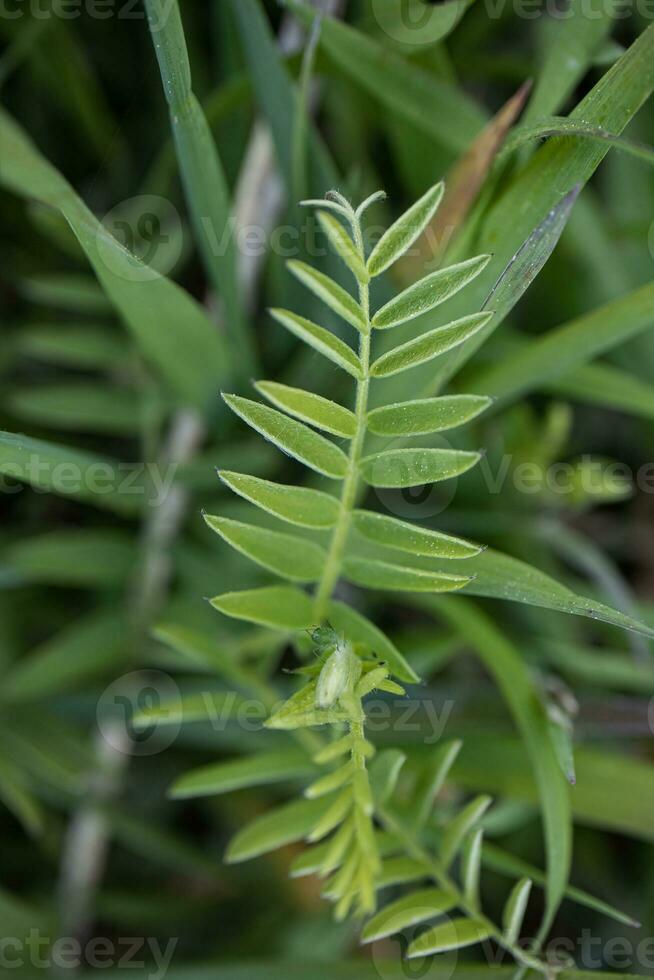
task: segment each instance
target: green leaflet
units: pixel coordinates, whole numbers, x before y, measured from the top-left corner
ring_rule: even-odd
[[[339,404],[312,392],[269,381],[255,382],[255,388],[277,407],[302,420],[334,435],[350,438],[354,435],[356,424],[353,413]]]
[[[519,937],[532,886],[531,879],[523,878],[514,886],[503,910],[503,917],[504,937],[508,943],[515,943]]]
[[[439,853],[440,859],[444,866],[448,867],[456,856],[467,834],[481,819],[493,800],[488,796],[479,796],[464,807],[448,825],[443,835]]]
[[[223,470],[218,473],[221,480],[233,491],[257,506],[275,516],[298,526],[313,528],[328,528],[333,526],[339,514],[339,503],[337,499],[323,492],[311,489],[279,484],[248,475]]]
[[[308,836],[327,809],[330,803],[322,798],[317,800],[299,800],[274,809],[257,818],[240,831],[230,843],[225,856],[226,863],[232,864],[251,859]]]
[[[424,864],[416,859],[409,857],[399,856],[385,859],[382,863],[382,867],[377,886],[380,889],[400,884],[405,884],[429,877]]]
[[[305,318],[286,310],[272,308],[270,312],[274,319],[300,339],[359,380],[361,376],[361,367],[358,356],[349,346],[324,328],[317,325]]]
[[[219,333],[199,304],[174,283],[146,266],[122,246],[94,216],[61,175],[41,155],[26,135],[7,113],[0,110],[0,141],[4,148],[0,161],[0,182],[23,196],[34,198],[62,213],[70,225],[104,289],[128,326],[140,348],[180,397],[190,403],[204,408],[218,380],[227,376],[227,351]]]
[[[372,327],[379,329],[388,329],[409,321],[418,316],[429,312],[458,292],[479,275],[489,263],[491,256],[481,255],[431,273],[396,296],[375,313],[372,320]]]
[[[433,217],[442,199],[444,191],[444,183],[441,181],[433,187],[401,216],[391,227],[386,230],[368,258],[367,269],[370,276],[375,277],[381,274],[406,252],[422,233]]]
[[[343,572],[346,578],[358,585],[374,589],[420,592],[440,592],[458,589],[469,583],[470,578],[465,576],[433,573],[428,571],[400,566],[381,561],[358,558],[346,558],[343,563]]]
[[[363,260],[350,236],[342,224],[329,212],[322,210],[316,214],[321,227],[325,233],[332,248],[348,267],[358,282],[367,282],[369,276]]]
[[[293,861],[290,873],[290,877],[303,877],[319,872],[330,848],[330,841],[308,848]],[[376,831],[375,836],[378,853],[383,856],[393,853],[402,847],[397,840],[387,833],[382,831]]]
[[[374,799],[378,806],[388,801],[394,792],[402,769],[406,760],[405,754],[397,749],[387,749],[377,755],[370,766],[370,776],[371,788]]]
[[[253,428],[285,452],[316,471],[334,479],[343,479],[347,469],[347,457],[338,447],[306,426],[277,411],[240,396],[223,394],[223,398],[233,411]]]
[[[464,559],[479,554],[483,548],[470,542],[412,524],[380,513],[359,510],[354,512],[353,525],[359,533],[369,540],[384,546],[413,554],[454,559]]]
[[[482,849],[482,861],[484,865],[502,874],[518,879],[527,877],[534,882],[541,885],[545,882],[545,875],[537,868],[497,847],[486,842]],[[566,897],[575,902],[609,917],[622,924],[634,927],[641,926],[636,920],[600,899],[572,886],[567,886],[565,893]]]
[[[452,395],[404,402],[378,408],[368,412],[367,423],[369,431],[376,435],[390,437],[409,436],[432,433],[442,431],[462,425],[475,418],[492,404],[492,399],[484,396],[474,395]]]
[[[221,517],[204,514],[206,523],[230,545],[263,567],[287,579],[300,582],[316,582],[320,577],[324,564],[325,554],[322,548],[310,541],[287,534],[269,530]]]
[[[571,815],[568,788],[561,772],[547,733],[546,719],[530,677],[519,653],[481,612],[459,598],[456,607],[444,597],[430,597],[427,602],[445,617],[475,649],[498,684],[524,739],[538,789],[542,810],[547,858],[546,908],[540,932],[542,936],[549,928],[564,894],[568,881],[571,853]]]
[[[464,899],[474,909],[479,909],[479,891],[483,835],[483,828],[479,828],[468,837],[463,846],[461,860],[461,875],[464,887]]]
[[[303,262],[291,259],[287,264],[291,272],[309,289],[338,315],[356,329],[362,332],[366,332],[367,326],[363,312],[357,301],[344,289],[337,283],[329,277]]]
[[[314,623],[313,604],[306,594],[295,588],[280,586],[272,586],[245,591],[226,593],[210,600],[212,606],[227,616],[285,631],[290,631],[306,629]]]
[[[205,766],[187,773],[175,782],[168,795],[176,800],[228,793],[239,789],[276,783],[308,776],[315,772],[316,768],[305,754],[297,749],[290,748],[282,751],[261,753],[226,762]]]
[[[417,793],[413,802],[413,809],[415,813],[414,825],[418,830],[426,825],[432,813],[435,799],[442,788],[456,759],[460,752],[463,744],[460,740],[453,740],[446,743],[436,750],[427,767],[419,784]]]
[[[443,449],[397,449],[373,454],[361,460],[360,469],[364,480],[371,486],[385,488],[400,488],[418,486],[458,476],[466,472],[480,460],[480,454],[472,452]]]
[[[418,925],[450,910],[456,902],[453,896],[443,889],[428,888],[412,892],[395,901],[388,904],[367,922],[362,932],[361,939],[363,943],[373,942],[400,932],[409,926]]]
[[[372,377],[389,377],[426,362],[452,349],[472,337],[486,326],[493,316],[493,312],[483,312],[464,317],[446,325],[427,332],[414,340],[407,342],[380,356],[372,365],[371,371]]]
[[[366,645],[383,662],[388,664],[392,672],[399,680],[411,683],[419,682],[419,678],[400,652],[378,627],[361,614],[345,603],[332,600],[329,607],[329,619],[335,629],[346,634],[352,642]]]
[[[453,918],[428,930],[411,943],[406,954],[408,958],[414,958],[461,948],[482,942],[490,936],[489,930],[483,923],[471,918]]]

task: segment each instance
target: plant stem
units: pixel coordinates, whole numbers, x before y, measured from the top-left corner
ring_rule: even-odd
[[[480,912],[478,908],[467,900],[445,869],[420,845],[397,817],[383,806],[378,808],[377,815],[387,831],[400,838],[408,853],[425,867],[426,872],[441,887],[454,897],[457,907],[468,916],[481,923],[488,931],[495,942],[508,952],[523,969],[533,969],[545,974],[549,973],[548,965],[526,952],[516,945],[506,942],[500,928]]]
[[[370,362],[371,338],[369,285],[367,281],[359,280],[359,300],[365,322],[365,330],[360,333],[359,352],[362,376],[357,382],[355,409],[355,433],[351,441],[347,470],[341,496],[339,517],[333,531],[322,576],[315,595],[315,616],[317,622],[322,622],[327,616],[329,603],[340,574],[359,486],[359,467],[366,431],[366,420],[370,382]],[[351,220],[357,247],[365,264],[365,252],[359,219],[352,211]]]

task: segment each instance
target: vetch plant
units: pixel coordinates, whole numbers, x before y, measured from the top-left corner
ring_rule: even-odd
[[[237,395],[223,395],[227,404],[244,421],[280,449],[319,474],[341,484],[340,497],[304,487],[284,486],[241,474],[220,471],[221,480],[236,493],[281,520],[310,530],[329,531],[326,547],[311,540],[207,514],[206,521],[228,543],[265,568],[288,580],[315,585],[313,597],[286,586],[220,596],[211,601],[223,613],[256,622],[270,622],[271,609],[278,625],[301,629],[334,617],[333,593],[340,576],[362,587],[400,591],[447,592],[463,587],[472,579],[458,563],[482,551],[476,544],[381,514],[356,508],[362,487],[408,488],[459,476],[479,462],[479,453],[439,448],[396,448],[366,453],[366,436],[397,440],[440,432],[469,422],[491,403],[482,396],[445,396],[391,404],[368,411],[370,385],[434,359],[472,337],[490,321],[492,312],[474,313],[427,332],[374,358],[371,350],[377,332],[399,326],[437,307],[472,281],[485,268],[489,257],[485,255],[433,272],[372,314],[370,308],[370,280],[386,271],[408,249],[432,219],[444,192],[439,182],[386,232],[367,258],[361,221],[367,209],[384,195],[374,194],[355,210],[343,196],[333,191],[324,202],[304,202],[321,208],[317,216],[331,244],[356,279],[359,302],[332,279],[301,262],[289,262],[290,271],[359,334],[358,352],[325,328],[287,310],[271,310],[276,321],[355,379],[354,410],[313,393],[270,381],[257,382],[256,388],[275,408]],[[387,557],[390,551],[428,558],[450,558],[458,568],[448,573]],[[417,679],[404,662],[394,656],[395,673],[403,680]],[[315,429],[348,441],[348,452]],[[350,623],[355,617],[339,603],[338,618]],[[350,641],[364,641],[369,637],[348,627]]]
[[[466,803],[449,821],[435,848],[422,841],[434,800],[458,754],[460,743],[452,742],[439,749],[411,800],[399,810],[392,801],[405,758],[393,748],[379,753],[365,735],[365,697],[375,690],[402,697],[400,682],[416,682],[415,672],[377,627],[333,595],[341,577],[361,587],[397,592],[440,593],[456,591],[472,581],[464,566],[483,549],[468,541],[358,507],[364,487],[406,488],[462,475],[478,462],[480,453],[438,448],[398,448],[367,451],[369,437],[397,440],[429,435],[470,422],[491,403],[483,396],[454,395],[392,403],[369,410],[370,385],[439,357],[477,334],[493,317],[492,311],[471,313],[376,355],[373,348],[379,334],[433,310],[471,282],[486,267],[490,256],[483,255],[434,271],[373,312],[370,301],[370,281],[388,270],[414,243],[434,217],[445,188],[439,182],[393,224],[367,256],[363,223],[367,210],[385,195],[378,191],[354,209],[344,196],[332,190],[323,201],[303,202],[319,208],[318,221],[357,285],[357,298],[326,275],[301,262],[289,262],[290,271],[358,334],[358,352],[325,328],[285,309],[271,310],[276,321],[354,378],[353,410],[309,391],[269,381],[258,382],[255,389],[275,407],[234,395],[223,395],[230,408],[257,432],[310,469],[340,485],[339,497],[313,488],[283,485],[239,473],[220,471],[222,481],[237,494],[276,519],[322,535],[323,542],[214,515],[204,515],[209,526],[231,546],[280,578],[312,586],[311,594],[293,585],[276,585],[216,596],[211,605],[228,616],[288,631],[310,629],[315,661],[297,671],[307,682],[267,719],[267,728],[302,734],[317,774],[299,803],[259,819],[236,835],[227,854],[232,863],[259,855],[287,839],[288,825],[311,846],[293,865],[292,875],[317,874],[324,880],[323,895],[335,903],[336,918],[371,915],[362,931],[367,943],[452,913],[410,943],[409,958],[494,940],[523,965],[546,971],[547,965],[517,946],[532,881],[520,880],[508,900],[502,925],[496,925],[482,913],[479,896],[483,830],[479,825],[492,800],[483,794]],[[391,884],[421,882],[432,882],[387,905],[375,914],[378,890]],[[449,559],[453,570],[447,573],[416,562],[419,558]],[[347,441],[347,452],[316,429]],[[460,858],[460,885],[452,875],[452,864]],[[327,729],[330,737],[316,741],[313,729]]]

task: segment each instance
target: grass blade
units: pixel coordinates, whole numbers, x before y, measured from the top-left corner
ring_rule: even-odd
[[[65,180],[41,155],[25,134],[6,112],[0,109],[0,137],[4,150],[0,158],[0,183],[25,197],[34,198],[62,213],[70,225],[105,291],[133,334],[139,347],[181,398],[205,409],[220,380],[227,375],[228,356],[224,342],[204,311],[187,293],[133,256],[101,225]]]
[[[191,71],[178,0],[145,0],[148,22],[158,61],[164,90],[169,107],[170,117],[181,175],[198,245],[209,277],[225,305],[225,327],[231,341],[233,366],[241,378],[249,378],[255,369],[253,339],[246,323],[238,291],[237,252],[231,225],[231,204],[226,180],[216,146],[205,115],[192,90]]]

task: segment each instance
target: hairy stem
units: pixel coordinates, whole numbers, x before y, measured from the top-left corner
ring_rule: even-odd
[[[362,376],[357,382],[355,409],[355,433],[351,441],[347,469],[341,496],[339,517],[333,531],[322,576],[315,594],[315,615],[317,623],[323,621],[327,615],[330,600],[339,577],[352,520],[352,513],[356,502],[359,484],[359,464],[362,454],[366,428],[366,419],[370,381],[370,353],[371,349],[370,302],[368,282],[359,280],[359,301],[365,318],[365,329],[360,336],[359,348]],[[365,252],[359,219],[352,213],[351,219],[357,247],[365,263]]]

